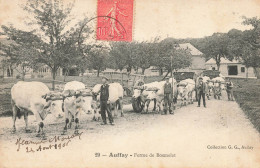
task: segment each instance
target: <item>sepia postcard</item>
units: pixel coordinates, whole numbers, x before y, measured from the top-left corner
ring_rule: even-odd
[[[260,168],[260,0],[0,0],[0,168],[173,168]]]

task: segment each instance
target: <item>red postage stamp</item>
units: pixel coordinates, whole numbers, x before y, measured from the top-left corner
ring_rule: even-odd
[[[97,40],[116,41],[132,41],[133,15],[133,10],[134,0],[98,0],[97,9],[97,27],[96,34]]]

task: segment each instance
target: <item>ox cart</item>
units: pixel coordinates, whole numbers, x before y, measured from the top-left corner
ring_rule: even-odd
[[[145,77],[145,75],[137,74],[133,74],[126,72],[107,71],[106,71],[102,73],[106,76],[106,77],[110,79],[111,82],[117,82],[121,84],[123,86],[124,90],[124,95],[128,96],[132,96],[133,92],[133,90],[134,86],[137,81],[144,81]]]
[[[212,79],[219,76],[220,75],[220,71],[214,70],[205,70],[202,72],[202,76],[207,76],[211,79]]]
[[[174,72],[173,74],[176,81],[179,82],[182,80],[187,79],[196,79],[196,75],[195,72]],[[138,113],[142,112],[143,108],[144,108],[144,104],[142,103],[143,101],[141,96],[137,98],[132,98],[132,106],[134,111]],[[139,84],[135,84],[138,86],[135,86],[136,89],[143,90],[142,84],[138,85]]]
[[[195,72],[174,72],[173,74],[176,81],[179,82],[182,80],[189,79],[194,79],[192,80],[196,81],[197,76]],[[143,108],[144,108],[144,104],[142,103],[143,101],[141,96],[137,98],[132,98],[132,106],[134,111],[138,113],[142,112]],[[142,84],[139,85],[138,82],[135,87],[135,89],[143,90]],[[197,101],[197,96],[196,99]]]

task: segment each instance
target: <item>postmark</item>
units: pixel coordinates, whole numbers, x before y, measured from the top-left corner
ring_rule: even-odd
[[[133,19],[133,12],[134,0],[98,0],[97,9],[97,23],[96,36],[97,40],[114,41],[132,41]]]

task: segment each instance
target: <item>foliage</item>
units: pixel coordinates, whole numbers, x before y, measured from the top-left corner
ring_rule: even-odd
[[[229,57],[228,52],[228,51],[227,47],[229,42],[229,38],[228,38],[227,34],[219,33],[214,33],[212,36],[208,37],[205,38],[205,44],[202,49],[202,51],[206,56],[207,59],[212,58],[216,61],[217,67],[218,71],[219,70],[221,58]]]
[[[186,50],[179,48],[177,43],[168,41],[162,41],[162,42],[158,44],[157,55],[156,59],[155,60],[154,65],[160,68],[163,68],[170,72],[172,68],[172,70],[176,70],[176,71],[183,68],[189,67],[191,63],[191,56],[189,52],[189,50]],[[171,61],[171,56],[172,58],[172,64]]]
[[[88,63],[87,65],[89,69],[94,69],[98,71],[97,76],[99,76],[100,71],[105,69],[106,68],[106,64],[108,56],[109,52],[108,54],[107,48],[106,48],[102,46],[94,46],[96,47],[92,47],[88,52],[88,54],[86,58],[86,59]]]
[[[42,0],[32,1],[28,0],[23,10],[27,11],[32,18],[29,24],[36,28],[33,31],[27,32],[12,28],[13,27],[1,26],[4,31],[4,35],[7,36],[23,47],[28,46],[33,52],[37,53],[33,55],[28,55],[30,60],[35,60],[36,62],[45,64],[51,69],[53,81],[53,90],[55,86],[54,82],[56,75],[58,69],[68,67],[75,63],[73,58],[81,55],[77,47],[80,40],[78,37],[79,28],[73,28],[75,27],[79,27],[80,22],[77,26],[69,26],[70,21],[71,17],[70,14],[74,4],[69,4],[65,5],[63,1],[55,0]]]

